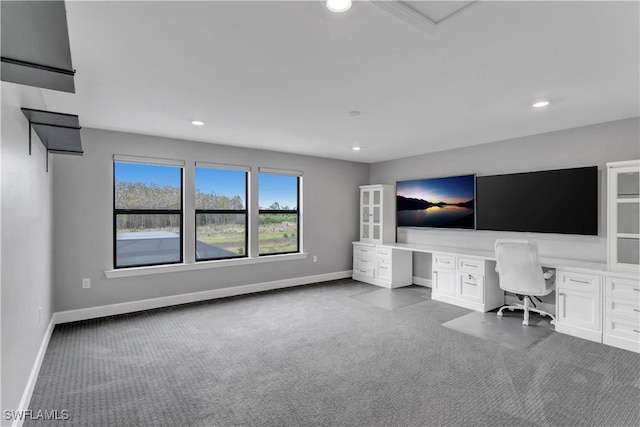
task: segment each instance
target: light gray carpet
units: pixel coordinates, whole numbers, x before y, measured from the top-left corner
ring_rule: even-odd
[[[415,286],[410,288],[406,287],[394,289],[379,288],[375,290],[370,290],[366,292],[351,296],[353,298],[360,301],[374,305],[387,310],[392,310],[427,301],[429,298],[429,288],[416,289]]]
[[[637,426],[640,422],[640,355],[554,332],[526,351],[516,351],[442,327],[445,322],[468,314],[469,310],[430,300],[389,311],[349,297],[377,288],[364,284],[345,280],[56,326],[30,403],[31,410],[69,410],[70,420],[55,423],[27,421],[24,425],[107,426],[413,426],[443,425],[470,426],[556,426],[560,425]]]

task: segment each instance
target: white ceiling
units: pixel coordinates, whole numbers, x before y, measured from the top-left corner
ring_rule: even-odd
[[[408,4],[415,11],[436,10],[432,31],[424,30],[384,8],[366,1],[356,2],[348,13],[331,14],[319,0],[310,1],[208,2],[94,2],[66,1],[72,58],[76,74],[76,95],[43,90],[48,110],[79,114],[82,126],[360,161],[368,163],[619,119],[639,116],[640,42],[639,2],[545,2],[475,2],[447,17],[447,8],[437,4]],[[544,110],[531,109],[532,101],[551,97],[552,105]],[[190,123],[195,118],[207,123],[199,128]],[[351,150],[353,144],[364,147],[359,153]],[[362,114],[350,117],[349,111],[358,111]]]

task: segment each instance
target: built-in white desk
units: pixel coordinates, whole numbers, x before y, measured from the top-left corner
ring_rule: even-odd
[[[594,341],[600,342],[640,353],[640,282],[638,273],[614,271],[608,269],[605,263],[551,257],[540,257],[542,266],[556,269],[556,326],[556,331]],[[413,284],[413,252],[431,254],[431,276],[432,299],[483,312],[492,310],[503,305],[505,296],[498,283],[498,276],[495,270],[495,253],[491,251],[433,245],[399,243],[377,244],[353,242],[353,279],[389,288],[396,288]]]
[[[445,246],[399,243],[391,243],[393,244],[375,245],[378,247],[385,247],[391,249],[405,250],[413,252],[449,254],[455,256],[466,256],[483,259],[489,261],[496,261],[495,254],[493,251],[467,249],[469,248],[458,248]],[[607,269],[607,265],[604,263],[568,259],[551,257],[540,257],[541,264],[545,267],[552,268],[560,268],[567,267],[577,269],[603,271]],[[353,244],[363,244],[358,241]]]

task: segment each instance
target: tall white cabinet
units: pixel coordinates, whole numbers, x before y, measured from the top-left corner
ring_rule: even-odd
[[[396,227],[395,208],[395,190],[393,185],[378,184],[380,185],[368,185],[360,187],[360,241],[353,244],[353,279],[388,288],[412,285],[412,252],[383,247],[385,243],[394,243]]]
[[[368,185],[360,187],[360,242],[379,244],[395,242],[395,197],[393,185]]]
[[[608,187],[608,220],[609,268],[613,270],[640,272],[640,160],[634,161],[607,163]]]
[[[607,163],[608,191],[608,270],[604,275],[604,323],[602,339],[603,343],[640,353],[640,160]]]

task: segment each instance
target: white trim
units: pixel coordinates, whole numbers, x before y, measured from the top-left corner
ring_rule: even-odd
[[[108,279],[158,274],[199,270],[244,265],[256,264],[303,259],[308,257],[308,253],[294,253],[296,254],[265,255],[255,258],[236,258],[225,260],[202,261],[194,263],[171,264],[163,265],[105,270],[105,275]]]
[[[238,286],[184,294],[121,303],[53,313],[53,323],[58,324],[140,311],[214,299],[247,294],[308,284],[351,277],[352,270],[345,271],[266,282]]]
[[[28,410],[31,399],[46,351],[55,326],[55,313],[51,318],[44,335],[38,352],[35,360],[28,380],[20,402],[17,409],[18,414]],[[21,427],[25,419],[20,418],[13,420],[12,427]]]
[[[304,171],[296,170],[278,169],[274,168],[259,167],[259,173],[277,174],[285,175],[302,176]]]
[[[248,172],[252,171],[250,166],[245,166],[229,164],[223,164],[203,162],[195,162],[195,167],[208,168],[216,169],[231,170],[235,170]]]
[[[117,162],[122,162],[142,164],[154,164],[158,165],[181,166],[185,166],[185,162],[182,160],[176,160],[156,158],[140,156],[121,155],[115,154],[113,156],[113,160]]]
[[[413,284],[426,287],[432,288],[432,280],[430,279],[413,276],[412,279]]]
[[[433,34],[437,27],[437,23],[428,17],[412,8],[399,1],[373,1],[372,4],[380,8],[386,12],[400,19],[416,28],[429,34]]]

